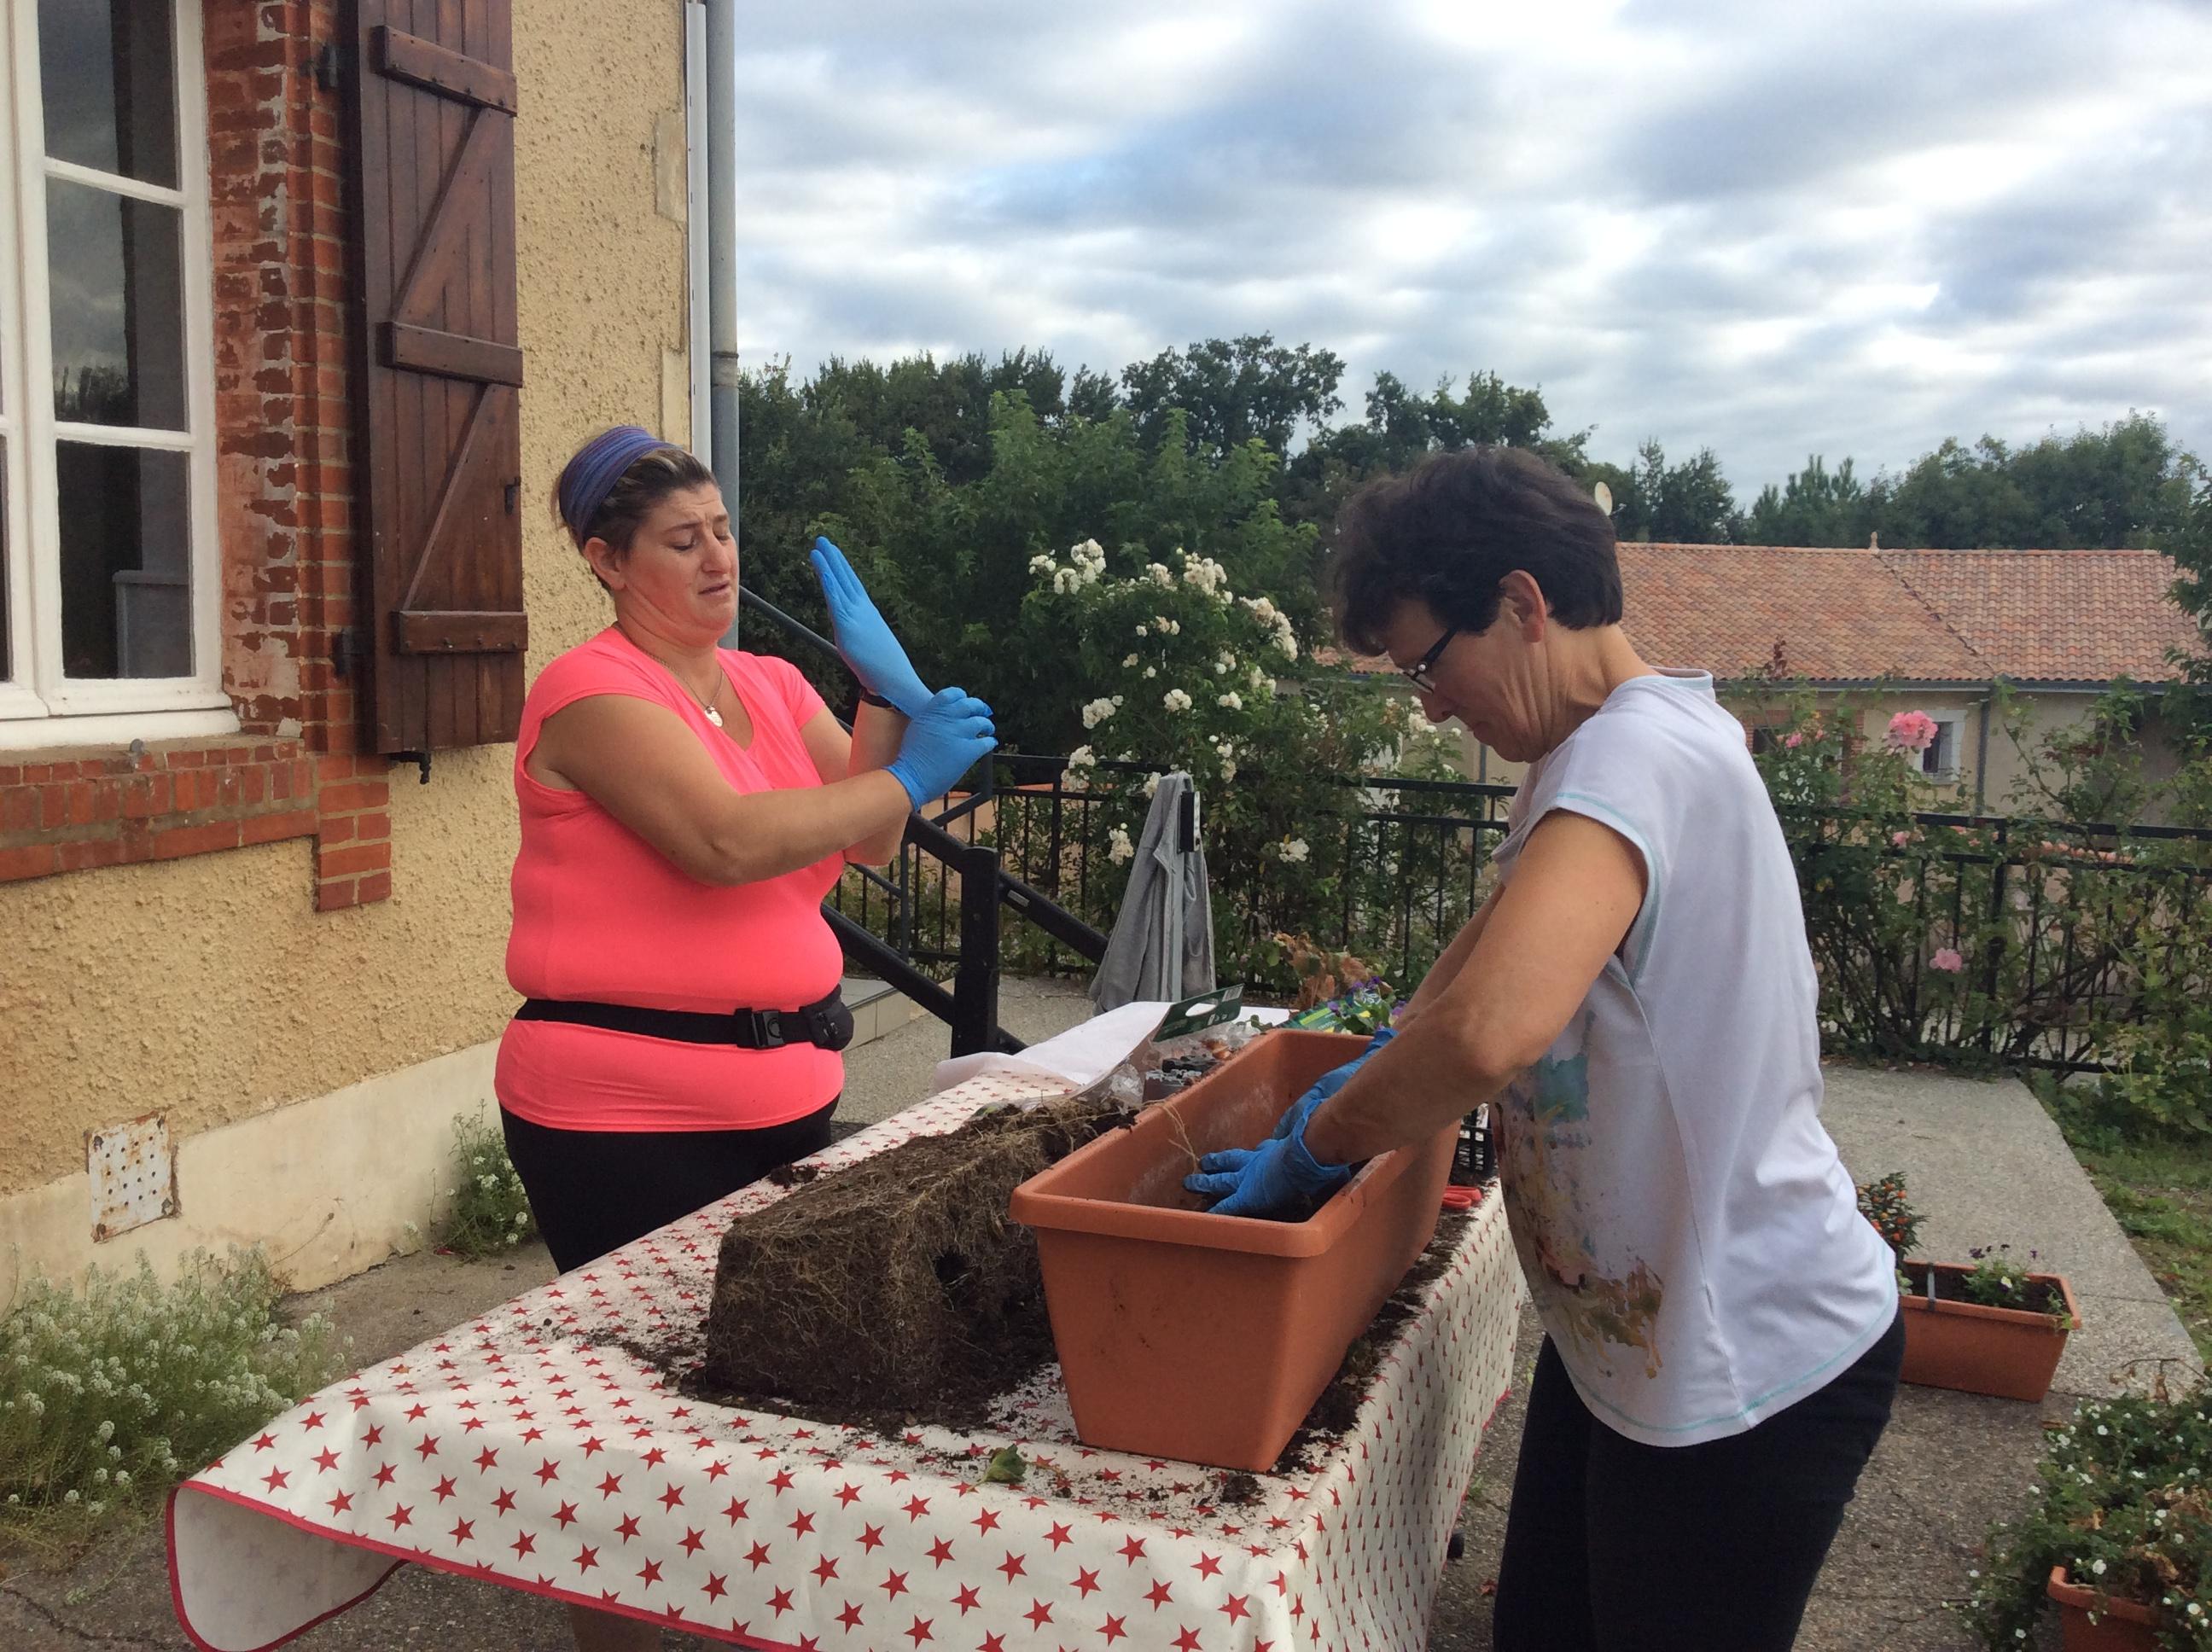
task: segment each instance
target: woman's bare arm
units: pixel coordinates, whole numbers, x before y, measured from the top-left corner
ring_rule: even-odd
[[[683,720],[665,707],[625,695],[586,695],[546,719],[530,760],[531,769],[547,783],[582,791],[690,877],[704,884],[731,886],[779,876],[900,829],[911,805],[903,785],[880,768],[816,787],[746,793],[732,789]]]
[[[800,732],[823,784],[886,768],[897,755],[908,720],[896,711],[861,702],[849,735],[826,707],[802,726]],[[848,847],[843,853],[849,863],[883,865],[896,857],[904,836],[904,819],[874,836]]]
[[[1547,816],[1533,831],[1464,964],[1429,1008],[1370,1060],[1308,1122],[1309,1151],[1323,1163],[1348,1163],[1426,1139],[1496,1094],[1548,1050],[1572,1019],[1638,914],[1645,894],[1645,872],[1639,852],[1613,829],[1584,816],[1562,811]]]

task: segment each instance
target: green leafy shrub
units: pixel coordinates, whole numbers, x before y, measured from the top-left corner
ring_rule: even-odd
[[[450,1204],[437,1237],[441,1246],[465,1258],[477,1259],[510,1251],[526,1241],[535,1224],[524,1186],[509,1157],[499,1127],[481,1112],[454,1120],[456,1183],[447,1191]]]
[[[2032,1642],[2046,1601],[2046,1583],[2052,1567],[2063,1566],[2069,1582],[2150,1607],[2159,1617],[2160,1643],[2176,1652],[2212,1649],[2212,1606],[2206,1599],[2212,1567],[2212,1429],[2203,1390],[2181,1395],[2129,1396],[2081,1405],[2069,1425],[2053,1433],[2039,1467],[2035,1498],[2021,1518],[1990,1528],[1987,1567],[1976,1570],[1965,1615],[1990,1649],[2015,1649]]]
[[[134,1272],[89,1271],[81,1288],[33,1278],[0,1324],[0,1534],[38,1549],[70,1551],[103,1523],[135,1509],[343,1372],[343,1346],[319,1315],[288,1327],[276,1313],[283,1287],[263,1252],[234,1248],[222,1260],[200,1251],[187,1257],[174,1285],[161,1285],[143,1254]]]

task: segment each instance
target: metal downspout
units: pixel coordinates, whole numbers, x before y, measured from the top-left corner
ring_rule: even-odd
[[[1978,817],[1984,813],[1986,796],[1986,768],[1989,747],[1990,723],[1997,685],[1992,681],[1982,703],[1978,733],[1978,747],[1975,774],[1975,789],[1974,814]]]
[[[684,80],[686,168],[685,272],[689,430],[685,445],[695,452],[711,452],[711,416],[708,235],[708,204],[711,195],[708,177],[707,8],[702,0],[685,0],[682,7],[684,44]]]
[[[708,281],[711,434],[709,460],[736,517],[742,515],[738,438],[738,347],[736,272],[737,114],[735,62],[738,41],[738,15],[735,0],[706,0],[706,22]],[[737,647],[740,623],[734,616],[724,646]]]

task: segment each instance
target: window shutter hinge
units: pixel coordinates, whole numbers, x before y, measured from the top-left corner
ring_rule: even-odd
[[[387,754],[390,760],[395,763],[412,762],[419,768],[418,784],[428,785],[431,775],[432,753],[426,751],[398,751]]]
[[[335,39],[329,39],[323,42],[315,52],[313,67],[315,82],[319,88],[325,92],[338,91],[340,85],[340,62],[338,46]]]
[[[332,665],[336,676],[341,680],[351,680],[357,673],[359,663],[367,654],[367,641],[363,630],[356,626],[340,630],[335,636]]]
[[[519,503],[520,481],[510,481],[504,486],[504,507],[507,513],[512,515],[516,513]]]

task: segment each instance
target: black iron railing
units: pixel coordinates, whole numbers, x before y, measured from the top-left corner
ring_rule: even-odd
[[[1831,1048],[1861,1055],[2091,1072],[2111,1069],[2114,1028],[2155,1017],[2212,988],[2212,957],[2203,956],[2201,914],[2212,898],[2212,832],[2187,828],[2066,823],[1933,812],[1882,821],[1784,807],[1780,812],[1797,864],[1810,940],[1822,977],[1823,1028]]]
[[[1491,853],[1505,831],[1511,788],[1429,780],[1316,776],[1316,785],[1359,791],[1364,808],[1314,811],[1305,832],[1311,864],[1328,870],[1328,901],[1298,902],[1287,898],[1288,878],[1206,825],[1201,831],[1214,897],[1218,956],[1250,985],[1288,988],[1286,974],[1270,980],[1265,939],[1278,929],[1290,928],[1314,945],[1355,953],[1395,983],[1416,981],[1478,905]],[[1146,804],[1131,786],[1151,772],[1142,762],[1102,761],[1073,772],[1062,756],[1006,753],[995,757],[989,792],[963,813],[962,834],[993,844],[1013,878],[1084,921],[1110,929],[1128,872],[1108,853],[1109,833],[1116,825],[1134,838]],[[1015,951],[1020,969],[1038,973],[1083,972],[1091,961],[1048,934],[1027,936]]]
[[[850,867],[823,910],[849,963],[892,986],[948,1025],[952,1055],[992,1049],[1013,1054],[1024,1045],[998,1023],[998,1000],[1001,969],[1000,907],[1008,907],[1079,957],[1103,959],[1107,936],[1001,870],[998,849],[977,838],[971,824],[976,811],[990,803],[991,774],[985,765],[981,791],[957,798],[935,817],[911,814],[899,853],[888,869]],[[834,643],[742,586],[740,602],[826,660],[838,659]],[[964,838],[947,829],[969,823]]]
[[[2212,997],[2212,964],[2187,920],[2212,904],[2212,832],[2184,828],[2071,825],[1935,813],[1881,820],[1784,809],[1783,821],[1799,874],[1808,938],[1821,978],[1822,1032],[1832,1050],[1881,1058],[2095,1071],[2111,1066],[2113,1026],[2165,1012],[2199,986]],[[1216,831],[1205,834],[1223,973],[1282,989],[1263,942],[1275,919],[1294,909],[1302,939],[1361,959],[1404,991],[1418,981],[1478,906],[1492,854],[1506,831],[1511,788],[1458,782],[1317,777],[1316,785],[1358,788],[1360,805],[1349,812],[1315,808],[1310,850],[1330,901],[1293,908],[1280,866],[1236,854]],[[1062,757],[1002,754],[988,789],[962,812],[961,835],[994,845],[1012,877],[1080,920],[1110,928],[1127,871],[1103,851],[1112,826],[1133,832],[1143,805],[1129,787],[1146,766],[1103,762],[1073,774]],[[1085,971],[1090,960],[1032,932],[1012,941],[1013,964],[1027,972]],[[941,902],[935,932],[949,931]]]
[[[2212,964],[2186,920],[2212,901],[2212,830],[2082,825],[1934,813],[1881,820],[1784,808],[1781,815],[1799,874],[1809,940],[1820,973],[1823,1034],[1831,1048],[1881,1057],[2094,1071],[2111,1066],[2111,1029],[2212,988]],[[997,1023],[1000,970],[1085,974],[1102,957],[1128,874],[1107,847],[1113,826],[1133,836],[1142,818],[1141,763],[1101,762],[1073,774],[1066,757],[1001,752],[976,772],[977,785],[930,817],[911,816],[900,853],[887,868],[850,868],[823,909],[854,965],[889,982],[950,1025],[953,1053],[1021,1048]],[[1408,991],[1474,910],[1514,793],[1506,787],[1447,781],[1315,776],[1316,786],[1358,788],[1360,807],[1315,809],[1308,853],[1328,875],[1300,880],[1209,831],[1205,835],[1224,971],[1264,987],[1270,932],[1285,927],[1312,944],[1356,956]],[[829,641],[748,591],[744,604],[827,659],[836,657]],[[1024,921],[1002,931],[1002,907]]]

